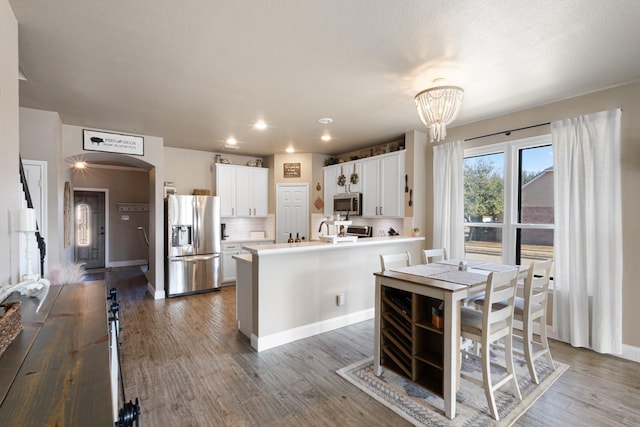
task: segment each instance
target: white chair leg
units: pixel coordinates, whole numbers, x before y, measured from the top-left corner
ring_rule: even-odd
[[[513,362],[513,338],[512,334],[508,334],[505,338],[505,342],[506,346],[505,351],[505,363],[507,370],[508,374],[512,376],[511,380],[514,391],[514,395],[520,400],[522,400],[522,396],[518,385]]]
[[[487,401],[490,411],[493,417],[497,421],[499,421],[499,417],[497,409],[495,402],[494,392],[491,379],[490,362],[490,347],[487,343],[483,343],[482,348],[482,357],[481,355],[482,367],[483,385]]]
[[[552,358],[549,347],[547,336],[546,326],[545,322],[540,322],[540,337],[542,346],[545,350],[545,358],[550,369],[555,370],[555,365]],[[544,321],[544,316],[540,319]]]
[[[539,384],[539,380],[536,373],[535,368],[532,351],[532,343],[533,339],[532,322],[526,319],[525,318],[524,322],[524,331],[523,344],[525,357],[529,372],[532,380],[535,384]]]

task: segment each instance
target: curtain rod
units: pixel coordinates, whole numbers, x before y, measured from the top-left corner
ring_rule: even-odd
[[[470,138],[464,139],[465,142],[468,141],[479,139],[492,136],[503,134],[507,135],[507,136],[511,134],[511,132],[517,131],[524,130],[537,127],[549,125],[552,123],[550,122],[545,122],[547,123],[542,123],[534,125],[518,128],[507,130],[502,131],[484,135],[474,137]]]

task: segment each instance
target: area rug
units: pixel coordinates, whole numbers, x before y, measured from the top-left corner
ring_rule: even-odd
[[[520,402],[511,392],[511,384],[505,385],[495,392],[496,403],[500,420],[496,421],[491,417],[483,388],[476,384],[461,378],[460,389],[457,393],[456,416],[452,421],[445,417],[443,399],[388,369],[384,368],[381,377],[374,376],[372,357],[338,370],[337,373],[360,389],[416,426],[510,426],[568,369],[568,365],[554,361],[556,366],[556,370],[551,370],[544,361],[536,360],[536,370],[541,384],[536,384],[531,381],[525,361],[515,356],[514,361],[519,387],[523,398]],[[481,378],[481,365],[476,360],[469,358],[462,362],[462,371],[472,372],[476,378]]]

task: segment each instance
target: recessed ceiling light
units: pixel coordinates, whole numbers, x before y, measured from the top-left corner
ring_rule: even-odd
[[[328,117],[323,117],[325,118],[321,118],[317,121],[321,124],[331,124],[333,121],[333,119]]]
[[[268,127],[266,122],[263,120],[259,120],[254,124],[254,128],[259,130],[263,130],[267,128]]]
[[[321,138],[322,140],[326,142],[331,140],[331,136],[328,134],[324,134]]]
[[[226,143],[229,145],[235,145],[237,144],[237,140],[235,138],[231,137],[227,139]]]
[[[294,152],[294,148],[290,146],[290,148],[289,146],[286,150],[287,153],[292,153]]]
[[[72,164],[73,168],[78,169],[84,169],[88,166],[86,162],[82,161],[77,161]]]

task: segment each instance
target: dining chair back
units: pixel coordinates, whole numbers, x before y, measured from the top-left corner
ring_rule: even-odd
[[[382,271],[395,267],[411,266],[411,256],[409,252],[403,252],[403,253],[383,255],[380,255],[380,259]]]
[[[423,249],[423,261],[426,265],[436,259],[442,261],[446,260],[446,250],[443,248],[438,248],[434,249]]]
[[[522,400],[513,365],[513,345],[512,329],[514,314],[514,306],[517,282],[518,269],[499,272],[493,272],[488,275],[485,293],[483,310],[479,311],[465,307],[461,307],[461,337],[480,344],[480,355],[462,348],[462,354],[481,361],[482,369],[482,377],[481,381],[474,376],[461,372],[462,377],[483,386],[491,414],[495,419],[499,420],[494,394],[496,390],[506,383],[511,382],[515,396]],[[504,365],[491,360],[491,344],[501,340],[505,340]],[[507,373],[493,385],[491,375],[491,367],[498,368]]]
[[[555,366],[549,348],[546,331],[547,315],[547,301],[552,259],[535,262],[530,265],[524,285],[524,297],[515,299],[514,318],[522,323],[522,329],[514,326],[515,334],[519,333],[523,340],[524,353],[532,381],[538,384],[539,380],[535,368],[534,360],[544,356],[549,367],[555,371]],[[534,324],[538,326],[539,341],[534,340]]]

